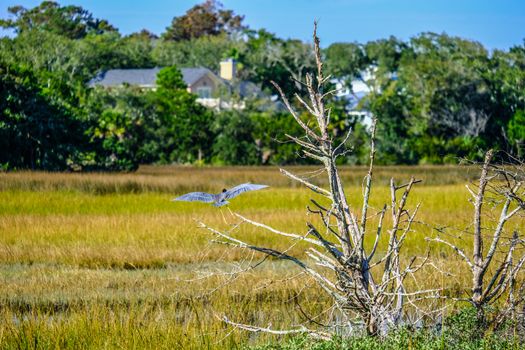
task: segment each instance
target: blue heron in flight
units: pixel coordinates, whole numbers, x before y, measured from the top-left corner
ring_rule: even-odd
[[[258,190],[269,187],[270,186],[255,184],[245,183],[232,188],[228,190],[224,188],[221,193],[217,194],[213,194],[202,192],[193,192],[185,194],[179,197],[173,199],[173,201],[198,201],[208,203],[213,203],[214,206],[219,207],[223,206],[229,203],[227,200],[235,197],[239,195],[244,192]]]

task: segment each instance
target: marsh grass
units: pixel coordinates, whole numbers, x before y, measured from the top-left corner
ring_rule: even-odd
[[[302,188],[293,187],[273,168],[219,168],[143,167],[135,174],[0,173],[0,348],[72,348],[76,349],[123,348],[208,348],[213,349],[236,348],[263,343],[277,338],[235,331],[221,323],[216,316],[226,313],[232,319],[240,322],[285,327],[304,321],[304,316],[296,309],[299,302],[306,314],[315,315],[327,309],[329,301],[312,281],[304,280],[291,265],[272,260],[239,276],[224,273],[253,265],[262,257],[210,243],[210,235],[196,228],[195,218],[225,230],[236,220],[227,212],[201,203],[174,203],[169,201],[174,195],[193,190],[215,190],[242,182],[269,183],[272,188],[240,196],[230,203],[231,210],[286,231],[305,234],[305,220],[316,220],[305,215],[310,193]],[[427,180],[413,192],[411,207],[422,201],[418,224],[405,245],[410,254],[423,255],[429,248],[437,258],[436,264],[455,273],[446,282],[447,293],[460,296],[470,276],[461,274],[461,263],[451,251],[425,242],[424,237],[432,234],[431,226],[436,224],[466,227],[472,218],[464,182],[476,172],[455,167],[397,167],[377,169],[380,186],[372,193],[372,206],[378,209],[388,200],[387,175],[395,175],[401,183],[414,173]],[[291,243],[281,238],[247,226],[235,234],[255,244],[284,249]],[[361,192],[362,168],[345,168],[344,172],[351,184],[347,192],[354,207]],[[426,269],[420,281],[424,285],[443,280],[443,276],[433,269]],[[524,219],[520,217],[510,223],[509,229],[524,229]],[[302,250],[300,241],[290,252],[299,254]],[[302,166],[294,170],[299,173],[314,170]],[[327,312],[319,321],[331,321]],[[468,237],[458,244],[469,245]],[[373,233],[365,244],[372,244]],[[387,244],[381,241],[380,251]]]
[[[279,263],[270,263],[270,267],[256,274],[255,283],[252,276],[241,276],[232,284],[215,293],[209,292],[222,282],[220,277],[194,280],[196,270],[207,270],[211,269],[195,266],[182,266],[153,270],[84,269],[61,266],[37,265],[26,266],[20,265],[3,266],[1,273],[6,278],[3,282],[0,318],[2,325],[3,344],[8,344],[8,348],[117,348],[211,348],[216,349],[239,347],[251,342],[268,341],[267,336],[251,337],[244,333],[234,332],[219,321],[215,315],[226,313],[237,319],[264,324],[269,318],[276,327],[297,323],[301,321],[291,301],[301,287],[298,280],[280,284],[270,283],[277,278],[292,277],[295,271]],[[317,289],[313,288],[299,297],[308,312],[318,313],[326,307],[327,302]]]
[[[137,193],[151,192],[174,193],[193,191],[212,191],[246,182],[262,182],[274,187],[299,188],[298,184],[281,175],[277,167],[206,167],[166,166],[143,166],[135,173],[74,173],[20,172],[0,173],[0,190],[43,191],[53,191],[57,190],[78,191],[92,194]],[[423,180],[426,185],[443,185],[456,184],[475,179],[478,175],[477,169],[473,167],[445,166],[397,166],[393,167],[379,166],[374,169],[375,181],[380,184],[387,185],[391,177],[398,179],[407,179],[412,175],[419,179]],[[350,185],[360,186],[367,171],[367,167],[357,166],[342,166],[341,175],[345,184]],[[292,166],[287,168],[298,174],[307,174],[319,168],[311,166]],[[317,184],[326,185],[326,178],[318,177],[311,180]]]

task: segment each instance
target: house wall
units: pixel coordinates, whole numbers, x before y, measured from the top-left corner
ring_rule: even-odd
[[[193,84],[189,87],[190,92],[195,93],[197,93],[197,89],[200,87],[211,87],[211,93],[213,94],[216,92],[217,88],[216,84],[213,79],[212,79],[208,76],[203,76]]]

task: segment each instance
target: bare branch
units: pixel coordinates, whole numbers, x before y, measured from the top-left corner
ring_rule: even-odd
[[[474,208],[474,254],[474,264],[481,266],[482,262],[483,242],[481,232],[481,212],[485,190],[487,183],[487,176],[489,165],[493,155],[493,151],[489,150],[486,155],[481,174],[479,182],[478,192],[475,199]]]
[[[440,238],[436,237],[437,238],[426,238],[427,241],[435,241],[447,245],[453,249],[469,266],[472,269],[474,266],[470,260],[466,255],[463,250],[459,248],[455,245],[451,243]]]
[[[327,333],[311,330],[303,326],[296,329],[284,330],[276,330],[269,327],[258,327],[251,325],[243,324],[234,322],[230,320],[225,316],[223,316],[222,321],[228,324],[237,328],[245,330],[256,333],[262,332],[267,333],[278,335],[297,334],[306,334],[311,337],[320,339],[327,340],[331,339],[331,335]]]
[[[307,187],[313,191],[319,194],[321,194],[329,198],[331,198],[331,193],[328,191],[315,185],[314,185],[303,179],[283,169],[280,169],[280,172],[286,176],[305,185]]]
[[[343,255],[332,243],[325,240],[322,236],[311,223],[307,223],[307,224],[309,228],[309,233],[313,235],[320,241],[321,241],[325,249],[332,254],[332,256],[338,260],[341,264],[344,264],[344,259]]]
[[[313,110],[311,106],[306,102],[303,100],[299,94],[295,93],[295,96],[300,103],[305,107],[310,114],[315,115],[317,112]]]
[[[296,121],[303,129],[306,133],[309,136],[315,139],[319,139],[319,136],[314,132],[302,121],[300,117],[290,104],[286,96],[278,84],[277,84],[273,81],[271,81],[272,85],[277,89],[285,105]]]
[[[508,219],[507,215],[508,209],[510,205],[510,199],[507,199],[503,207],[498,224],[494,232],[491,245],[485,259],[482,263],[482,268],[486,270],[492,260],[497,248],[503,228],[505,224]]]
[[[369,198],[371,190],[373,170],[373,166],[375,157],[375,141],[376,127],[377,119],[373,117],[371,129],[370,150],[370,160],[368,173],[365,179],[366,179],[365,190],[363,198],[363,204],[361,216],[361,231],[363,235],[365,234],[366,226],[367,215],[367,211],[369,206]]]
[[[325,246],[321,242],[298,234],[292,233],[288,233],[277,230],[271,227],[266,225],[249,219],[239,214],[235,213],[233,214],[238,217],[242,220],[254,226],[262,228],[276,234],[283,236],[292,238],[296,240],[302,240],[322,247]]]
[[[383,222],[384,217],[386,213],[387,208],[386,203],[380,214],[379,222],[377,228],[376,236],[374,244],[372,250],[369,255],[367,260],[370,262],[375,254],[379,241],[382,232]]]

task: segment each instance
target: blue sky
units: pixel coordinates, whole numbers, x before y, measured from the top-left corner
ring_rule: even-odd
[[[444,32],[481,42],[489,49],[507,49],[512,46],[522,44],[525,37],[525,0],[360,0],[221,0],[225,8],[232,9],[237,13],[245,15],[245,23],[254,29],[265,28],[283,38],[297,38],[310,41],[313,19],[318,19],[320,23],[319,33],[324,47],[334,42],[351,41],[365,42],[394,35],[402,39],[407,39],[423,31]],[[61,4],[77,4],[91,11],[96,17],[108,20],[119,29],[121,33],[126,34],[146,28],[159,35],[171,21],[173,17],[183,14],[186,10],[201,1],[193,0],[61,0]],[[0,0],[0,18],[7,18],[7,7],[18,4],[28,7],[36,6],[41,1],[33,0]]]

